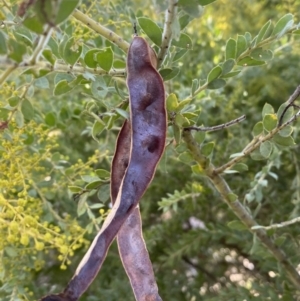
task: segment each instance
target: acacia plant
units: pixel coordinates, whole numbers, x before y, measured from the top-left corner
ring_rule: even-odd
[[[296,23],[299,1],[291,7],[288,0],[279,4],[271,0],[266,4],[255,1],[209,0],[127,1],[65,0],[4,0],[0,5],[0,236],[0,300],[36,300],[47,294],[42,300],[154,300],[299,300],[300,281],[299,232],[295,226],[300,221],[299,212],[300,197],[299,190],[300,169],[297,151],[300,84],[298,73],[300,26]],[[116,263],[117,249],[110,245],[116,236],[127,279],[120,263]],[[141,216],[143,221],[146,248],[142,233]]]

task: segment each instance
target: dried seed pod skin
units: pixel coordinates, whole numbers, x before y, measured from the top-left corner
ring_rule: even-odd
[[[151,181],[165,146],[166,130],[167,126],[165,104],[165,93],[162,78],[156,70],[154,64],[153,53],[147,42],[142,37],[134,37],[128,52],[127,63],[127,68],[128,74],[127,81],[130,97],[131,127],[131,148],[129,163],[120,187],[114,204],[101,229],[94,239],[90,247],[80,263],[73,277],[62,294],[44,297],[43,301],[77,301],[81,295],[85,292],[96,276],[102,265],[107,253],[109,247],[123,224],[136,207]],[[158,301],[161,299],[152,295],[143,300],[153,300]],[[60,299],[45,299],[53,297],[59,296]]]
[[[136,299],[138,301],[144,301],[149,300],[158,301],[162,301],[158,293],[158,289],[155,278],[152,266],[142,233],[142,222],[139,207],[136,207],[124,223],[117,236],[118,246],[121,260],[128,276]],[[111,197],[113,204],[116,198],[126,170],[129,162],[131,146],[131,134],[130,123],[126,120],[119,134],[117,141],[115,153],[112,163],[111,174]]]

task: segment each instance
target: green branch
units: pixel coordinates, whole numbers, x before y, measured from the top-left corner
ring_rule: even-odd
[[[119,36],[115,33],[109,29],[101,25],[97,22],[92,19],[88,16],[80,11],[76,9],[73,14],[73,15],[76,19],[84,24],[108,40],[115,44],[126,53],[128,52],[129,47],[129,43],[123,40],[123,38]]]
[[[300,289],[300,276],[296,270],[288,260],[284,252],[276,246],[271,238],[267,234],[265,230],[260,228],[255,230],[252,228],[259,226],[253,218],[249,212],[239,201],[237,196],[233,193],[228,184],[222,176],[215,172],[215,168],[203,154],[202,155],[200,149],[189,130],[184,130],[182,136],[194,159],[198,164],[204,171],[206,175],[211,181],[216,189],[220,194],[222,199],[230,208],[244,225],[248,228],[248,230],[257,235],[257,236],[262,243],[277,260],[283,267],[289,276],[290,279],[297,289]]]

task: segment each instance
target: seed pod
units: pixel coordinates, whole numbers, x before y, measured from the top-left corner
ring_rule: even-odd
[[[117,236],[118,246],[121,260],[128,276],[136,299],[138,301],[143,301],[147,300],[158,301],[162,300],[159,295],[152,266],[142,233],[142,225],[139,207],[138,205],[124,223]],[[112,162],[111,177],[111,197],[113,204],[116,198],[130,158],[131,137],[130,124],[126,120],[118,136],[115,154]]]
[[[165,146],[166,130],[167,124],[166,120],[165,99],[165,93],[162,78],[156,70],[154,64],[153,53],[147,42],[142,37],[134,37],[129,49],[127,60],[127,84],[130,96],[131,128],[131,147],[129,163],[111,211],[105,221],[101,229],[93,241],[90,247],[78,267],[73,277],[62,294],[44,297],[43,301],[76,301],[85,292],[96,276],[106,256],[109,247],[123,224],[136,207],[151,181]]]

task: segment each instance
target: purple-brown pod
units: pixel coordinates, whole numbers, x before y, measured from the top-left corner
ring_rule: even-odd
[[[118,246],[121,259],[125,270],[129,278],[135,297],[136,301],[161,301],[152,266],[142,233],[142,225],[139,207],[137,206],[126,220],[118,233],[117,238]],[[130,156],[131,146],[131,135],[130,124],[126,119],[119,134],[117,141],[115,153],[112,163],[111,174],[111,200],[114,203],[127,168]]]
[[[57,299],[57,301],[76,301],[85,292],[96,276],[102,265],[107,253],[109,247],[123,224],[136,207],[151,181],[165,146],[166,130],[167,124],[166,120],[165,99],[165,93],[162,78],[156,70],[154,63],[152,50],[144,38],[138,37],[134,37],[129,49],[127,60],[127,84],[129,91],[130,98],[131,126],[131,149],[129,163],[122,181],[114,204],[100,231],[94,239],[90,247],[80,263],[73,277],[63,292],[57,296],[62,299]],[[49,298],[55,295],[43,297],[42,301],[50,301]],[[151,295],[150,300],[155,300]]]

